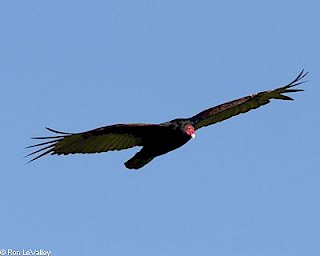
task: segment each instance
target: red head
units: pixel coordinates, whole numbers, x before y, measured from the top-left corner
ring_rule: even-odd
[[[189,124],[184,126],[184,131],[185,133],[193,138],[195,138],[195,130],[193,126]]]

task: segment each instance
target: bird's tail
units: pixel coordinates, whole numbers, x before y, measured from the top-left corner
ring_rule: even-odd
[[[138,169],[149,163],[154,157],[151,157],[145,156],[141,151],[136,154],[130,159],[126,162],[125,161],[125,166],[129,169]]]

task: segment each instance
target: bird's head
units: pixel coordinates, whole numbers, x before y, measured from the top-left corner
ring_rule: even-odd
[[[191,138],[195,138],[195,131],[194,127],[190,124],[188,124],[184,126],[184,133],[185,133],[189,136],[191,136]]]

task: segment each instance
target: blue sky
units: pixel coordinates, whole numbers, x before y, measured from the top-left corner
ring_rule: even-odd
[[[320,251],[320,157],[319,138],[320,122],[318,100],[320,93],[320,67],[319,2],[314,0],[300,1],[145,1],[74,1],[18,1],[0,0],[0,60],[2,156],[0,206],[0,250],[40,249],[51,250],[53,255],[110,255],[114,256],[137,255],[221,255],[266,255],[319,255]],[[23,148],[32,143],[29,137],[49,135],[44,126],[70,132],[78,132],[115,123],[146,122],[157,123],[180,117],[189,117],[206,108],[253,93],[283,85],[293,79],[303,68],[309,71],[308,82],[300,86],[307,91],[294,95],[294,102],[275,101],[262,108],[198,131],[196,138],[180,149],[158,158],[136,173],[129,171],[123,165],[138,149],[92,155],[78,155],[65,157],[49,156],[26,166],[23,156],[29,152]]]

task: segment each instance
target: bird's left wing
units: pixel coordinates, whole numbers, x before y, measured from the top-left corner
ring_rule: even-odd
[[[203,111],[192,117],[191,120],[193,122],[195,129],[199,129],[199,128],[217,123],[239,114],[247,112],[269,103],[271,99],[292,100],[294,99],[282,94],[303,91],[302,89],[290,89],[293,87],[299,85],[305,81],[300,81],[309,73],[304,73],[304,69],[300,73],[293,81],[286,85],[273,90],[265,91],[228,102]]]
[[[41,147],[30,154],[26,156],[31,156],[38,154],[36,157],[32,158],[29,162],[31,162],[47,154],[52,154],[63,155],[79,153],[97,153],[130,148],[136,146],[143,146],[145,141],[153,134],[160,131],[161,133],[162,126],[154,124],[117,124],[115,125],[107,126],[80,133],[69,133],[61,132],[48,128],[47,129],[52,132],[57,134],[56,136],[42,137],[36,137],[32,139],[45,140],[47,141],[26,147],[29,148],[34,148]]]

